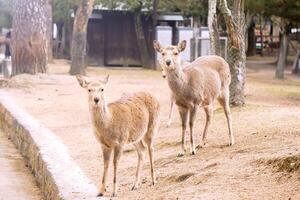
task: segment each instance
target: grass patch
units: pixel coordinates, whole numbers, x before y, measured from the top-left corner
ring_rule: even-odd
[[[287,157],[271,159],[265,160],[267,159],[260,159],[258,162],[258,163],[263,164],[267,164],[265,165],[271,166],[277,170],[279,172],[293,172],[300,171],[300,154],[298,155],[296,155]]]
[[[263,92],[266,94],[268,94],[285,97],[300,97],[300,89],[299,91],[300,86],[298,85],[281,84],[273,83],[262,83],[254,82],[256,83],[252,83],[252,88],[254,85],[254,87]]]

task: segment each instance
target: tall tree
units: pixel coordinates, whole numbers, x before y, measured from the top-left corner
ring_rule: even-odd
[[[89,16],[91,15],[93,7],[94,1],[95,0],[81,0],[76,12],[73,28],[72,44],[71,49],[71,63],[70,74],[72,75],[81,74],[85,74],[85,58],[86,54],[87,32],[87,27]]]
[[[227,4],[227,0],[220,0],[219,7],[221,12],[224,17],[227,29],[229,43],[227,51],[228,51],[228,61],[231,71],[232,79],[230,87],[230,100],[231,104],[238,106],[245,105],[244,87],[245,89],[245,66],[246,62],[245,45],[245,23],[244,4],[244,0],[237,0],[233,1],[232,13]]]
[[[209,35],[210,39],[211,53],[215,55],[220,55],[220,50],[219,37],[217,23],[217,14],[216,12],[217,0],[210,0],[209,3],[208,15],[208,19]]]
[[[28,73],[32,74],[41,73],[45,73],[47,69],[47,19],[46,13],[47,0],[13,0],[13,20],[12,43],[12,75],[16,75],[22,73]]]

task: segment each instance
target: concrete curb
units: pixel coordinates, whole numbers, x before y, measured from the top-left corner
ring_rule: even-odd
[[[96,199],[97,189],[86,176],[70,156],[66,147],[58,137],[51,131],[17,106],[5,91],[0,91],[0,127],[8,136],[23,156],[32,170],[36,180],[40,188],[44,195],[45,199],[64,199],[68,200],[79,199]]]

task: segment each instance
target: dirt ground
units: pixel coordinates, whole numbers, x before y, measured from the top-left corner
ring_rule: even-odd
[[[111,75],[110,83],[107,90],[108,102],[118,99],[125,92],[133,92],[143,90],[153,93],[159,100],[161,104],[161,125],[155,141],[155,164],[158,180],[156,185],[150,187],[150,173],[148,157],[146,157],[144,168],[142,172],[143,183],[139,189],[135,191],[130,190],[133,184],[137,161],[137,153],[129,146],[125,151],[121,160],[118,174],[119,180],[119,187],[118,199],[300,199],[300,172],[279,172],[270,165],[261,164],[260,160],[266,160],[290,156],[298,156],[300,152],[300,77],[295,77],[287,73],[285,80],[274,80],[274,74],[275,70],[271,60],[262,60],[258,62],[250,59],[247,63],[247,78],[246,91],[247,105],[241,108],[232,108],[233,120],[233,128],[236,142],[234,146],[228,147],[229,142],[225,116],[217,103],[214,116],[208,136],[208,147],[199,148],[195,156],[188,154],[183,157],[177,157],[180,147],[181,129],[178,112],[174,112],[172,124],[170,128],[165,127],[169,110],[169,91],[166,80],[162,79],[159,71],[153,71],[137,69],[109,68],[87,68],[87,74],[92,77],[102,78],[107,74]],[[63,60],[56,60],[50,67],[50,75],[40,75],[36,76],[22,75],[15,77],[6,89],[15,99],[18,104],[56,133],[67,146],[71,155],[87,175],[97,186],[100,180],[102,168],[102,156],[100,146],[94,137],[88,110],[87,98],[85,92],[78,84],[74,77],[67,75],[68,63]],[[201,109],[198,113],[195,132],[196,144],[200,143],[205,120],[204,113]],[[110,173],[107,195],[110,196],[112,191],[112,173]],[[189,148],[188,133],[186,140]]]
[[[29,200],[42,200],[42,194],[37,185],[28,167],[24,167],[25,163],[21,155],[10,140],[8,140],[5,134],[0,130],[0,164],[1,168],[0,173],[1,171],[0,182],[0,200],[18,200],[22,199]]]

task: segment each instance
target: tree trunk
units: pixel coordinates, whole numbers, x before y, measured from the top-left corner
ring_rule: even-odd
[[[229,43],[227,51],[228,51],[228,57],[227,61],[228,61],[230,67],[232,80],[230,86],[230,101],[232,105],[240,106],[245,104],[244,87],[245,89],[245,65],[246,61],[245,46],[245,23],[244,4],[244,0],[238,0],[234,1],[233,10],[233,16],[227,5],[227,0],[220,0],[219,8],[225,19],[228,35]]]
[[[47,18],[48,18],[46,10],[47,0],[13,0],[13,15],[12,48],[12,75],[15,75],[23,73],[35,74],[38,73],[45,73],[47,70]]]
[[[81,0],[81,2],[76,12],[76,14],[73,27],[73,31],[71,49],[71,68],[69,73],[72,75],[81,74],[85,74],[85,64],[86,66],[85,60],[86,52],[87,32],[87,28],[88,20],[92,12],[94,1],[95,0]]]
[[[247,55],[250,56],[254,56],[256,53],[256,44],[255,29],[255,23],[253,22],[250,26],[248,30],[248,42]]]
[[[295,74],[300,73],[300,50],[297,50],[297,52],[293,65],[292,70],[292,74]]]
[[[139,8],[137,11],[136,9],[134,16],[135,26],[135,30],[137,37],[137,42],[141,58],[141,61],[142,67],[147,68],[151,68],[152,66],[152,65],[148,49],[148,46],[146,41],[141,17],[141,12]]]
[[[211,54],[216,55],[220,55],[220,44],[218,30],[217,23],[217,19],[216,10],[217,0],[210,0],[209,3],[208,20],[209,33],[210,41]]]
[[[52,20],[52,6],[51,4],[52,0],[48,0],[48,2],[46,6],[47,26],[47,52],[48,62],[53,62],[53,49],[52,32],[52,25],[53,27]]]
[[[283,79],[284,77],[284,71],[286,64],[287,57],[288,45],[288,41],[287,34],[284,21],[283,20],[282,24],[280,36],[280,43],[279,56],[277,65],[276,70],[275,77],[279,79]]]
[[[158,16],[157,9],[159,1],[160,0],[153,0],[152,5],[153,5],[152,22],[152,29],[151,27],[152,32],[152,36],[151,40],[156,40],[156,29]],[[152,67],[150,68],[155,69],[157,68],[156,63],[156,55],[155,51],[156,52],[153,47],[153,45],[150,45],[149,52],[151,56],[152,63]]]

